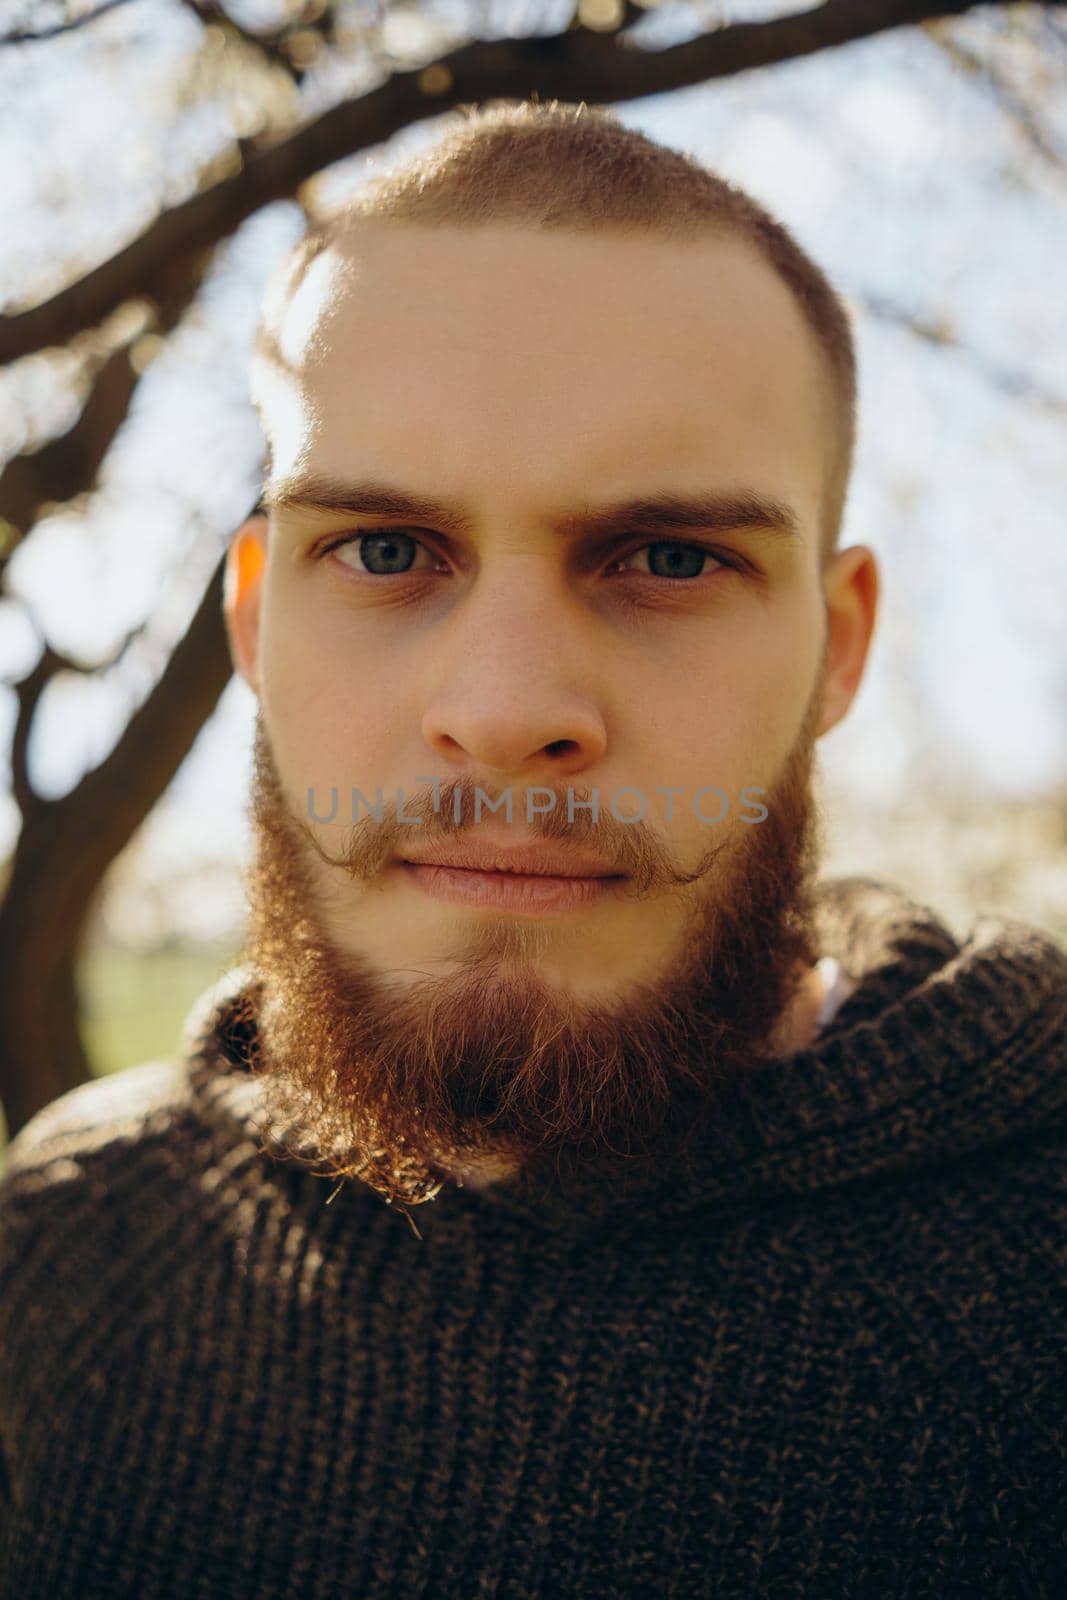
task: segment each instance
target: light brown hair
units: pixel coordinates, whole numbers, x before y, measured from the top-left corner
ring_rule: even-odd
[[[833,422],[822,530],[824,558],[833,552],[840,531],[855,441],[856,371],[854,342],[847,311],[824,273],[783,226],[746,193],[692,159],[622,125],[611,111],[566,103],[526,101],[461,108],[463,115],[438,143],[395,170],[370,181],[362,190],[316,221],[274,275],[272,315],[263,319],[254,340],[252,398],[267,436],[269,477],[270,435],[254,372],[259,362],[281,364],[275,340],[286,305],[315,256],[364,222],[394,221],[431,227],[470,227],[503,221],[538,230],[635,233],[648,232],[673,240],[694,239],[719,230],[751,242],[792,292],[818,343],[830,383]]]

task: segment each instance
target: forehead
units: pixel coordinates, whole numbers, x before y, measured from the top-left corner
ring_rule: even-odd
[[[786,502],[812,527],[818,519],[831,421],[827,384],[816,342],[791,293],[751,245],[728,234],[678,241],[624,233],[537,232],[503,225],[449,229],[370,223],[315,258],[273,330],[284,366],[264,397],[273,437],[275,480],[299,468],[349,477],[375,475],[476,499],[479,492],[547,505],[645,487],[650,479],[757,488]]]

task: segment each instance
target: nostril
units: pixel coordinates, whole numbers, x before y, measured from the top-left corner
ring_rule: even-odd
[[[551,742],[545,747],[547,752],[554,755],[564,753],[577,747],[574,741],[566,739],[563,739]]]

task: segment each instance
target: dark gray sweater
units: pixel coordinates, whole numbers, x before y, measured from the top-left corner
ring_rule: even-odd
[[[190,1020],[186,1054],[82,1086],[40,1113],[12,1144],[0,1189],[0,1592],[13,1600],[227,1600],[281,1596],[302,1600],[527,1600],[531,1597],[843,1600],[1064,1600],[1067,1578],[1067,957],[1054,942],[1021,923],[984,917],[960,947],[932,914],[888,888],[853,878],[823,885],[819,947],[841,960],[859,985],[812,1049],[754,1071],[686,1193],[662,1175],[626,1198],[592,1181],[575,1197],[513,1179],[476,1193],[452,1185],[407,1217],[357,1180],[342,1188],[261,1147],[253,1116],[258,1079],[241,1066],[255,1032],[247,969],[238,968]]]

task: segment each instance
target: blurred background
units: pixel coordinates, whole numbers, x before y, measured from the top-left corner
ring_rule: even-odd
[[[882,618],[867,677],[847,720],[820,743],[827,870],[883,875],[935,908],[959,935],[986,911],[1025,918],[1067,942],[1067,15],[1060,5],[784,4],[744,0],[642,4],[606,0],[440,0],[434,4],[147,0],[0,5],[0,638],[0,1096],[10,1131],[75,1082],[175,1052],[191,1002],[233,962],[242,940],[253,695],[231,671],[221,618],[221,562],[229,536],[253,507],[262,480],[262,440],[246,394],[247,364],[264,283],[315,213],[438,136],[463,104],[536,95],[612,106],[624,122],[739,181],[779,215],[829,272],[856,318],[861,378],[859,451],[842,543],[872,544],[883,566]]]

